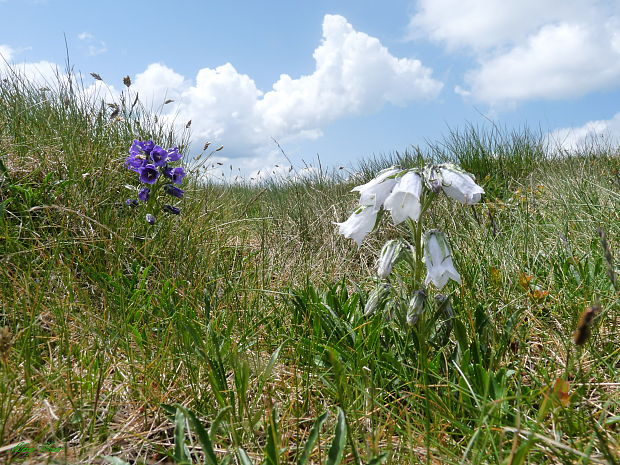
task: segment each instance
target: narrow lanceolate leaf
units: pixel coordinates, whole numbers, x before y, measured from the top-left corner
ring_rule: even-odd
[[[347,428],[344,412],[339,407],[338,412],[337,421],[334,440],[333,441],[328,454],[328,459],[325,465],[337,465],[341,462],[346,444]]]
[[[226,415],[232,410],[232,406],[229,405],[221,409],[211,424],[209,432],[209,436],[212,442],[216,440],[216,436],[220,426]]]
[[[188,461],[184,446],[185,436],[185,417],[181,408],[177,407],[175,418],[175,422],[174,436],[175,438],[174,451],[175,463],[187,463]]]
[[[253,465],[249,457],[245,451],[244,449],[240,448],[237,450],[237,454],[239,461],[240,465]]]
[[[326,412],[317,418],[312,427],[308,439],[305,444],[303,452],[298,462],[298,465],[305,465],[309,459],[319,434],[321,428],[323,424],[326,420],[328,416],[328,412]]]
[[[272,411],[268,429],[267,444],[265,448],[265,455],[266,453],[265,461],[267,465],[279,465],[279,445],[278,418],[275,406]]]
[[[218,465],[217,459],[209,435],[204,427],[194,413],[187,409],[183,409],[183,412],[190,421],[191,428],[194,431],[203,450],[206,465]]]

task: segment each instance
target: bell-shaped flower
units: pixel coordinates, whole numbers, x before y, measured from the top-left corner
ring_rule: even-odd
[[[401,240],[389,240],[384,245],[380,253],[380,256],[378,262],[378,276],[383,279],[387,278],[391,272],[392,268],[399,259],[401,255],[403,244]]]
[[[424,249],[424,259],[427,269],[427,276],[425,280],[426,285],[431,281],[437,288],[442,289],[445,285],[451,279],[460,284],[462,279],[454,266],[451,255],[451,251],[444,234],[436,230],[430,230],[425,234]]]
[[[146,187],[140,190],[138,194],[138,199],[144,202],[146,202],[149,200],[150,194],[150,188]]]
[[[445,194],[454,199],[464,204],[471,205],[479,202],[484,191],[474,180],[472,176],[459,168],[452,164],[445,164],[440,169],[442,184],[442,188]]]
[[[148,164],[138,169],[141,178],[139,178],[142,183],[150,184],[154,184],[159,176],[159,172],[153,164]]]
[[[384,204],[384,208],[390,211],[394,223],[398,224],[409,218],[417,222],[421,213],[421,204],[420,199],[422,195],[422,177],[416,172],[410,171],[397,179],[397,183],[390,194],[385,200]]]
[[[375,212],[378,212],[381,208],[385,200],[390,194],[397,181],[394,179],[389,177],[394,175],[400,171],[396,167],[391,167],[380,172],[379,175],[367,183],[354,188],[351,190],[360,192],[360,197],[359,204],[371,206]]]
[[[346,221],[341,223],[336,223],[339,227],[339,233],[342,234],[346,237],[353,239],[360,247],[363,240],[368,233],[373,230],[377,220],[377,212],[370,206],[363,205],[358,207]]]

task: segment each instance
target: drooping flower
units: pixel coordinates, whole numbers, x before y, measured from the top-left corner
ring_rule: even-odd
[[[139,154],[130,154],[126,159],[126,163],[127,168],[133,171],[138,171],[142,167],[147,164],[146,156]]]
[[[367,183],[353,188],[352,191],[356,191],[360,192],[360,197],[359,204],[371,206],[375,212],[378,212],[381,208],[385,200],[390,194],[397,181],[394,179],[389,177],[399,172],[399,168],[391,167],[380,172],[379,175]]]
[[[136,199],[126,199],[125,204],[130,207],[134,207],[138,206],[139,203],[138,202]]]
[[[182,167],[178,167],[173,169],[171,178],[174,184],[181,184],[183,179],[186,175],[186,174]]]
[[[451,251],[444,234],[436,230],[428,230],[425,236],[424,245],[424,259],[427,269],[427,275],[425,281],[426,286],[430,281],[441,290],[445,285],[451,279],[460,284],[461,280],[460,275],[454,266],[451,255]]]
[[[146,215],[146,220],[149,224],[154,225],[155,223],[155,218],[152,214],[148,213]]]
[[[150,194],[150,188],[146,187],[140,190],[138,194],[138,199],[144,202],[147,202],[149,198]]]
[[[160,146],[156,145],[152,150],[150,154],[153,161],[153,165],[157,166],[161,166],[165,165],[168,157],[168,152]]]
[[[177,161],[181,159],[182,155],[179,151],[178,147],[168,148],[168,159],[171,161]]]
[[[339,227],[339,233],[344,235],[346,237],[352,239],[360,246],[366,235],[374,228],[377,218],[377,213],[372,206],[362,205],[356,209],[346,221],[341,223],[336,223]]]
[[[385,200],[384,205],[385,209],[390,211],[394,223],[398,224],[409,218],[417,222],[421,213],[421,204],[420,200],[422,195],[422,177],[416,172],[410,171],[399,178],[391,193]]]
[[[381,251],[378,263],[378,275],[382,280],[388,277],[394,265],[399,260],[403,245],[403,243],[399,240],[389,240],[384,245]]]
[[[172,179],[174,168],[167,165],[165,165],[160,168],[162,174],[167,178]]]
[[[179,198],[183,198],[184,192],[183,190],[177,187],[170,184],[165,184],[164,187],[165,192],[170,195]]]
[[[163,210],[166,212],[171,214],[178,215],[180,214],[180,210],[178,207],[167,204],[163,206]]]
[[[138,169],[140,176],[140,181],[146,184],[154,184],[159,176],[159,172],[153,164],[148,164]]]
[[[442,188],[445,194],[454,199],[464,204],[471,205],[479,202],[484,191],[474,180],[472,176],[456,166],[452,164],[445,164],[440,169],[442,184]]]

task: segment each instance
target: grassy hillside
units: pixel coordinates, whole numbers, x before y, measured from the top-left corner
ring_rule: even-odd
[[[160,215],[154,227],[146,223],[143,210],[126,206],[138,176],[124,166],[131,141],[152,139],[166,148],[177,144],[190,162],[197,153],[187,153],[189,133],[176,134],[142,108],[129,86],[114,107],[84,97],[78,82],[61,78],[46,89],[9,74],[0,81],[0,456],[5,463],[263,463],[357,463],[507,464],[620,463],[620,331],[617,251],[620,238],[620,154],[616,148],[593,147],[575,155],[547,154],[541,136],[470,128],[429,146],[365,161],[350,182],[324,172],[303,180],[230,185],[204,182],[204,168],[187,165],[180,215]],[[463,284],[447,286],[454,312],[448,341],[439,347],[427,344],[413,328],[403,327],[379,314],[364,318],[363,309],[374,283],[376,256],[385,240],[402,233],[387,218],[379,231],[369,235],[361,248],[338,234],[333,222],[346,219],[358,199],[348,191],[391,163],[407,167],[451,159],[473,174],[487,192],[481,203],[466,208],[441,198],[429,214],[433,224],[448,233]],[[585,344],[576,346],[573,334],[584,311],[598,304]]]

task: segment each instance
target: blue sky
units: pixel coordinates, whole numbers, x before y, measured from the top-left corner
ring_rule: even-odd
[[[276,138],[294,163],[316,160],[317,153],[325,166],[355,166],[360,159],[439,139],[449,130],[463,128],[466,124],[485,125],[488,118],[502,127],[540,129],[568,147],[579,143],[590,133],[612,138],[620,136],[620,2],[611,0],[433,0],[377,2],[368,0],[295,2],[287,1],[176,1],[118,1],[0,0],[0,17],[4,19],[0,35],[0,52],[9,62],[38,78],[52,65],[65,66],[65,35],[72,65],[85,74],[85,84],[101,94],[109,91],[87,76],[91,71],[101,74],[113,95],[123,90],[122,77],[129,74],[142,98],[157,107],[166,97],[176,100],[163,110],[183,123],[191,118],[195,149],[208,140],[225,146],[217,159],[241,168],[244,173],[265,172],[284,161],[270,138]]]

